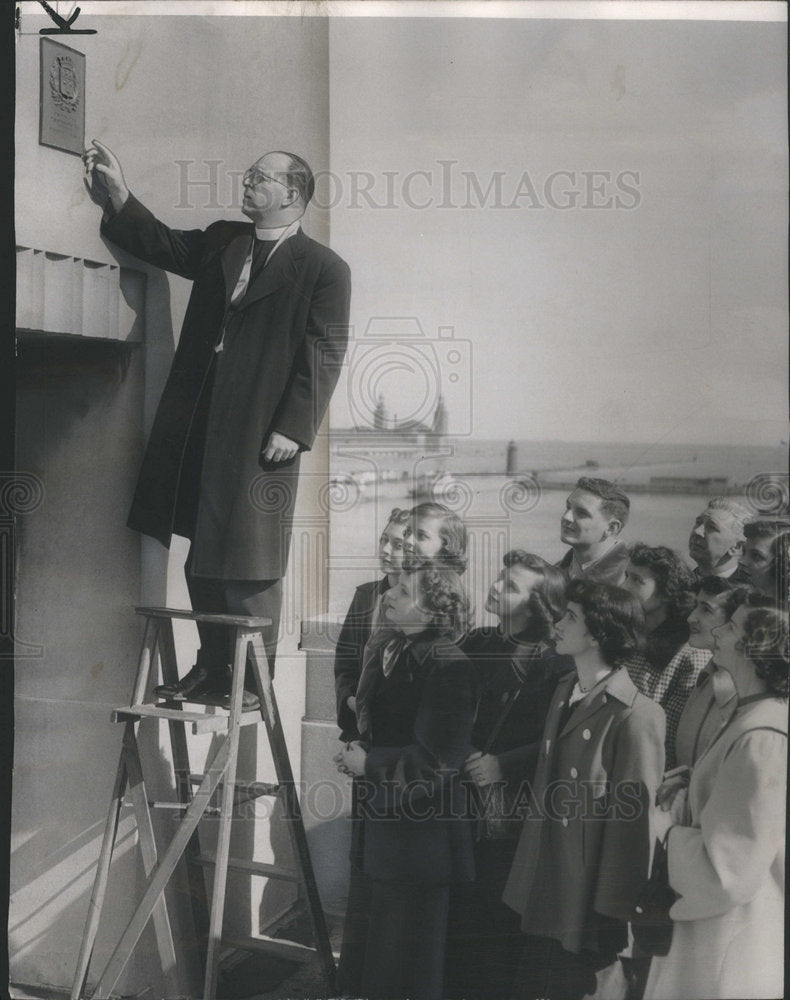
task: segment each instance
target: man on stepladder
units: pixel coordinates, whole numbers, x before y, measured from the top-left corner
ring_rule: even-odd
[[[310,449],[336,383],[347,345],[350,290],[350,268],[336,253],[305,236],[299,223],[313,194],[315,180],[306,161],[282,150],[267,153],[244,173],[242,211],[251,221],[217,221],[203,230],[174,230],[161,223],[129,192],[119,160],[105,144],[95,140],[84,154],[85,182],[92,199],[103,207],[102,235],[140,259],[194,281],[176,352],[150,435],[127,524],[169,546],[172,533],[192,540],[184,571],[194,611],[267,617],[274,624],[263,633],[270,669],[274,667],[281,603],[281,582],[286,570],[301,451]],[[229,704],[232,653],[226,629],[199,624],[201,645],[195,666],[176,684],[157,687],[159,697]],[[243,708],[255,708],[258,696],[245,689]]]

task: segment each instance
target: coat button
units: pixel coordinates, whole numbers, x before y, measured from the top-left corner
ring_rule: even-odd
[[[582,736],[584,740],[590,740],[591,736],[591,731],[588,729],[584,729],[582,733]]]
[[[560,700],[558,703],[558,707],[560,708],[564,707],[565,703],[565,701],[564,700]]]
[[[635,909],[636,913],[641,914],[644,912],[643,907],[636,904]]]
[[[562,822],[563,827],[567,827],[568,825],[568,819],[567,817],[563,817],[561,822]]]
[[[578,773],[577,768],[573,767],[570,770],[570,776],[574,779],[578,777]]]

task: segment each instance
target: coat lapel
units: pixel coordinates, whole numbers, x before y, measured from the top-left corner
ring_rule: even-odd
[[[253,235],[253,229],[250,225],[249,232],[240,234],[224,247],[221,253],[221,262],[225,284],[225,304],[227,309],[230,303],[230,299],[237,283],[250,248],[250,241]]]
[[[560,739],[577,728],[603,708],[610,697],[614,697],[626,704],[632,704],[637,693],[637,689],[631,680],[625,667],[621,667],[611,674],[604,685],[590,702],[586,704],[580,704],[571,715],[559,735]]]
[[[575,709],[566,723],[559,736],[561,738],[576,729],[602,708],[606,701],[605,693],[605,689],[601,689],[592,701],[586,704],[580,703]]]
[[[295,286],[298,269],[298,261],[304,256],[307,239],[300,230],[284,241],[276,250],[267,264],[259,269],[253,277],[245,295],[238,307],[239,311],[246,309],[255,302],[273,293],[285,285]]]
[[[576,674],[574,670],[566,677],[561,678],[558,684],[550,712],[548,716],[540,749],[543,754],[548,757],[558,736],[558,729],[560,717],[573,688],[576,678]]]

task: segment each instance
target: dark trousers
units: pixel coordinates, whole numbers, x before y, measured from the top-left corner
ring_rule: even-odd
[[[336,981],[340,995],[346,997],[362,997],[362,985],[370,917],[372,880],[352,861],[350,873],[350,882],[343,929],[343,936],[338,964]]]
[[[510,987],[515,969],[519,967],[526,937],[521,930],[521,917],[503,903],[501,897],[511,866],[517,842],[509,840],[479,840],[475,846],[475,881],[451,886],[445,977],[445,996],[451,1000],[505,1000],[510,997]]]
[[[270,673],[274,676],[274,670],[282,600],[282,583],[281,579],[267,580],[226,580],[193,575],[191,570],[192,552],[191,546],[185,565],[185,575],[193,611],[209,613],[242,615],[271,618],[272,625],[262,630]],[[220,671],[233,662],[234,651],[232,630],[226,627],[197,623],[201,644],[196,664],[211,671]],[[249,678],[246,685],[251,691],[256,688]]]
[[[372,880],[364,873],[364,819],[360,813],[358,788],[361,779],[355,778],[352,783],[350,866],[350,880],[336,981],[341,996],[360,997],[362,993],[362,979],[370,916]]]
[[[361,996],[370,1000],[443,1000],[443,972],[449,896],[449,887],[385,882],[370,879],[370,915],[361,984]]]
[[[515,1000],[581,1000],[587,994],[594,994],[597,987],[596,970],[603,968],[616,958],[614,954],[605,959],[591,952],[570,953],[556,939],[525,936],[525,944],[509,997]]]

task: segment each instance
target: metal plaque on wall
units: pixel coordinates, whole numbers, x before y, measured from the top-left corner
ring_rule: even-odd
[[[40,120],[39,143],[81,156],[84,148],[86,59],[83,53],[47,38],[42,38],[40,42]]]

